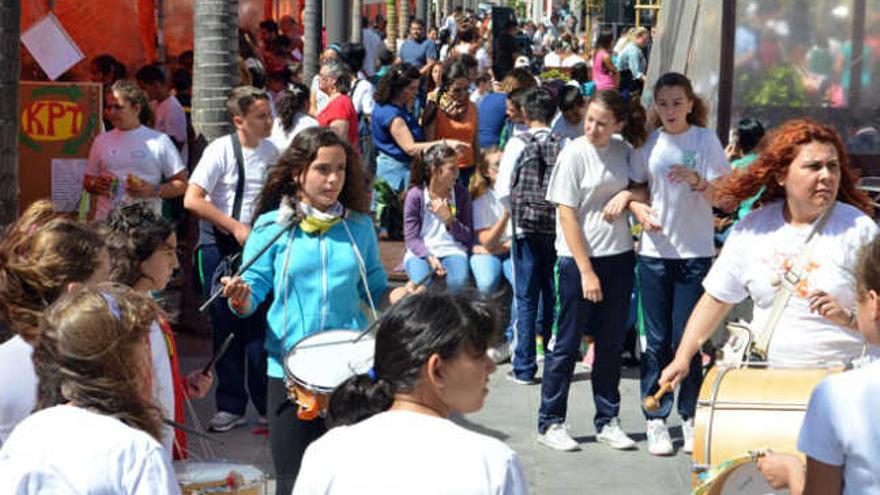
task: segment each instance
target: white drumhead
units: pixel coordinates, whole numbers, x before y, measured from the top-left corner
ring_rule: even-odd
[[[354,375],[367,373],[372,366],[375,348],[375,339],[370,335],[364,336],[361,340],[354,342],[361,332],[350,330],[328,330],[314,334],[299,341],[289,352],[285,360],[285,367],[289,376],[298,382],[322,391],[330,392],[347,379]]]
[[[788,490],[778,491],[772,489],[758,470],[757,465],[753,462],[748,462],[735,467],[732,472],[728,475],[724,481],[721,489],[718,495],[784,495],[789,493]]]
[[[231,472],[235,472],[242,478],[245,485],[251,485],[261,483],[266,479],[263,472],[254,466],[221,461],[213,462],[183,461],[174,461],[174,469],[179,483],[183,486],[223,480],[227,478]]]

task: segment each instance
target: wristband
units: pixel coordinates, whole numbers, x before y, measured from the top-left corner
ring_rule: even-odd
[[[848,327],[850,327],[855,323],[857,314],[855,310],[848,310],[850,315],[846,325]]]

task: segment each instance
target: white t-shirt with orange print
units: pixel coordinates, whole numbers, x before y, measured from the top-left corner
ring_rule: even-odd
[[[860,357],[865,341],[859,332],[843,328],[810,311],[807,295],[816,290],[826,291],[845,308],[854,309],[856,302],[854,270],[860,249],[874,238],[880,230],[871,218],[852,206],[838,202],[810,250],[802,279],[777,324],[769,350],[768,359],[773,366],[805,367]],[[783,201],[777,201],[752,212],[735,226],[720,255],[703,282],[706,292],[723,302],[735,304],[750,296],[754,302],[753,330],[761,333],[772,307],[778,285],[787,268],[797,259],[813,226],[792,226],[783,220]],[[869,348],[868,353],[877,353],[877,348]]]

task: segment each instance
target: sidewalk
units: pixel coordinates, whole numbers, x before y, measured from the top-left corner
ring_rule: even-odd
[[[643,419],[639,407],[637,369],[624,368],[621,386],[622,401],[621,426],[639,443],[636,451],[620,452],[596,443],[592,422],[594,412],[588,374],[577,373],[571,388],[569,404],[569,424],[571,433],[581,444],[582,450],[575,452],[558,452],[538,445],[534,439],[541,386],[523,386],[507,381],[504,376],[511,366],[502,364],[490,378],[490,392],[482,411],[453,419],[465,427],[501,439],[518,452],[532,494],[584,494],[663,495],[690,493],[690,457],[680,452],[668,459],[650,456],[646,450]],[[251,409],[248,413],[250,421],[248,425],[225,433],[211,435],[221,440],[223,444],[210,443],[215,455],[206,458],[203,442],[191,436],[189,442],[195,458],[224,459],[257,466],[271,478],[273,470],[268,440],[266,434],[257,434],[256,413]],[[180,335],[178,341],[181,357],[181,368],[184,373],[204,365],[211,355],[210,338]],[[202,425],[206,424],[214,412],[213,393],[206,398],[192,403]],[[676,448],[680,447],[680,435],[677,417],[670,418]],[[270,481],[269,495],[274,494],[274,484]],[[193,425],[193,420],[188,418],[188,424]]]

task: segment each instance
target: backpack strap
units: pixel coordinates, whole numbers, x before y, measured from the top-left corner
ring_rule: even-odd
[[[236,167],[238,175],[232,211],[230,216],[237,221],[240,217],[244,193],[245,179],[244,161],[242,147],[237,132],[233,132],[230,136],[236,161]],[[212,225],[213,235],[217,246],[223,255],[229,255],[240,250],[237,240],[230,234],[223,232],[215,226]]]
[[[233,204],[233,208],[231,216],[234,220],[239,220],[240,216],[243,199],[245,182],[245,176],[243,152],[241,143],[236,131],[231,134],[233,149],[236,160],[236,165],[238,176]]]

